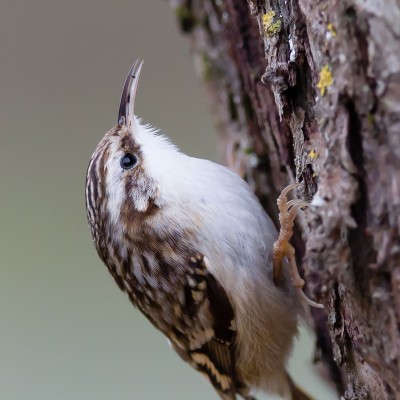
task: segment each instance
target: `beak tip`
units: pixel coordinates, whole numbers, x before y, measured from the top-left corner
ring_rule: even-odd
[[[136,59],[132,65],[126,78],[122,93],[121,98],[118,116],[118,125],[126,125],[130,119],[134,118],[134,105],[135,99],[138,83],[139,76],[144,62],[142,59]]]

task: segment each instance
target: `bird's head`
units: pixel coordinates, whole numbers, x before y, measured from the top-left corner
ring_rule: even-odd
[[[141,222],[147,217],[159,211],[166,202],[167,192],[165,184],[168,180],[169,171],[176,170],[174,164],[183,154],[164,136],[148,125],[143,125],[134,113],[134,108],[139,76],[144,62],[137,60],[132,66],[126,79],[124,86],[119,109],[117,125],[107,132],[98,145],[92,156],[88,169],[86,183],[86,202],[88,219],[95,242],[99,242],[100,238],[110,227],[124,232],[127,226],[132,226],[132,221]]]

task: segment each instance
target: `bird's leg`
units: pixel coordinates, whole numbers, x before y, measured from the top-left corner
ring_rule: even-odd
[[[294,200],[288,201],[287,196],[288,192],[300,185],[298,184],[293,184],[286,187],[282,192],[277,201],[279,212],[280,230],[278,239],[273,246],[273,274],[274,282],[278,283],[281,278],[282,272],[282,266],[283,260],[286,256],[291,263],[291,268],[292,282],[294,286],[302,288],[304,285],[304,281],[300,276],[298,272],[296,263],[292,264],[291,259],[294,260],[295,249],[288,243],[293,234],[294,219],[295,219],[298,208],[309,205],[305,202],[300,200]]]
[[[289,242],[293,234],[294,221],[299,209],[303,207],[307,207],[309,203],[297,199],[288,201],[287,196],[289,191],[301,185],[299,184],[293,184],[286,187],[282,192],[277,201],[279,212],[280,230],[278,239],[273,246],[273,278],[276,285],[282,277],[282,268],[283,260],[286,256],[290,265],[291,280],[293,285],[299,293],[301,297],[305,299],[307,303],[315,307],[323,308],[322,305],[314,302],[306,297],[302,289],[303,289],[305,282],[300,276],[295,258],[295,250]]]

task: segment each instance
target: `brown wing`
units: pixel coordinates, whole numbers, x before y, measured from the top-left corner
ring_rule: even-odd
[[[223,400],[236,400],[236,379],[234,349],[235,331],[233,327],[234,321],[234,312],[226,292],[207,268],[207,260],[200,253],[190,259],[187,280],[187,284],[185,288],[185,314],[192,320],[191,332],[187,333],[189,347],[185,349],[173,342],[173,346],[183,359],[188,362],[197,370],[207,376],[210,381]]]
[[[159,252],[156,258],[145,252],[138,257],[134,257],[128,252],[126,259],[122,264],[124,277],[120,278],[116,273],[114,268],[110,270],[122,290],[126,291],[132,302],[141,310],[157,329],[161,330],[170,340],[173,347],[181,357],[197,370],[207,376],[223,400],[235,400],[238,386],[235,370],[235,347],[234,312],[226,292],[212,274],[207,267],[208,260],[201,254],[196,253],[192,256],[188,256],[186,262],[176,264],[176,259],[163,258]],[[181,252],[180,259],[184,259]]]

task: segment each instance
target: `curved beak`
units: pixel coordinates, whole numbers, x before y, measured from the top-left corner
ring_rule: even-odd
[[[134,106],[139,77],[144,60],[138,59],[134,61],[134,62],[128,74],[124,85],[120,103],[118,118],[118,124],[122,126],[123,125],[131,125],[134,118]]]

